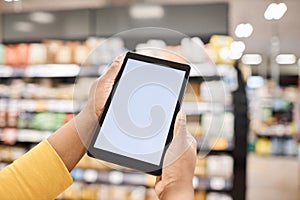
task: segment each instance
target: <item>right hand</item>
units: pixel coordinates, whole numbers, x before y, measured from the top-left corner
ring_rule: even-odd
[[[186,117],[183,112],[179,112],[176,119],[174,130],[174,137],[166,153],[164,161],[164,166],[162,170],[162,175],[158,177],[155,185],[155,190],[160,200],[165,199],[194,199],[194,191],[192,183],[195,168],[196,158],[196,142],[194,138],[188,132],[186,126]]]

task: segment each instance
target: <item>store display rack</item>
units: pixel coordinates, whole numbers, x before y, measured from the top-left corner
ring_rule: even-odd
[[[199,153],[204,153],[208,158],[211,156],[226,156],[231,157],[233,161],[232,173],[231,177],[194,175],[193,183],[197,194],[202,191],[209,193],[214,193],[227,194],[234,199],[245,199],[246,185],[246,161],[247,139],[248,124],[247,113],[247,101],[241,74],[238,68],[234,67],[237,72],[238,88],[232,92],[233,101],[230,105],[214,102],[183,102],[183,110],[190,116],[201,116],[208,113],[218,114],[227,112],[234,114],[234,131],[233,138],[225,138],[226,142],[226,147],[217,147],[211,146],[208,141],[201,138],[197,138],[198,148]],[[73,83],[81,78],[89,78],[94,79],[103,73],[108,65],[104,64],[97,66],[81,66],[77,64],[42,64],[38,65],[32,65],[21,68],[1,65],[0,70],[1,84],[5,84],[10,82],[15,79],[30,79],[34,80],[45,79],[71,79],[67,82]],[[10,159],[6,158],[0,159],[2,167],[16,159],[37,143],[50,135],[55,130],[49,130],[30,128],[2,127],[0,130],[0,152],[10,152],[5,155],[12,155]],[[121,170],[121,171],[96,169],[88,165],[84,169],[80,165],[71,173],[76,182],[91,184],[99,184],[139,186],[149,187],[154,185],[149,183],[149,176],[144,174]],[[69,114],[79,112],[85,101],[80,101],[68,99],[34,98],[21,98],[1,97],[6,101],[12,101],[20,107],[22,111],[33,114],[46,112],[53,113]],[[201,68],[200,75],[198,71],[191,70],[190,80],[199,84],[205,81],[222,81],[225,77],[216,73],[210,63],[196,63],[192,65],[197,68]],[[6,149],[19,147],[22,149]],[[7,135],[14,138],[7,138]],[[9,133],[2,134],[6,131]],[[91,174],[85,176],[83,174]]]

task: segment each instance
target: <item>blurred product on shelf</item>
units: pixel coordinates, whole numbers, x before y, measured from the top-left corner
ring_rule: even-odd
[[[107,64],[111,62],[115,57],[119,55],[125,51],[124,44],[122,40],[118,38],[100,38],[92,37],[84,41],[74,41],[52,40],[46,40],[40,43],[31,43],[9,44],[6,45],[0,44],[0,65],[5,65],[14,67],[18,68],[22,68],[26,67],[30,65],[47,64],[81,64],[85,66]],[[89,55],[92,50],[93,52],[89,58]]]
[[[298,122],[299,118],[297,103],[298,101],[298,89],[294,86],[276,88],[276,93],[273,88],[274,83],[270,81],[265,81],[265,83],[255,88],[248,87],[248,94],[250,114],[251,119],[250,124],[249,146],[249,150],[261,155],[295,156],[298,154],[297,150],[298,146],[297,141],[297,136],[299,132]]]
[[[57,82],[55,83],[49,79],[41,79],[37,81],[33,81],[18,79],[14,79],[8,84],[1,84],[0,82],[0,97],[3,98],[22,99],[20,98],[29,99],[70,99],[70,101],[73,97],[73,92],[74,84],[60,83]]]
[[[4,58],[5,46],[2,44],[0,44],[0,65],[3,65],[4,63]]]
[[[210,177],[218,177],[231,178],[233,174],[233,162],[234,162],[232,157],[228,155],[219,155],[217,156],[208,156],[206,161],[207,167],[207,176]],[[218,167],[221,166],[222,166],[222,168]]]
[[[20,157],[27,152],[28,149],[21,147],[5,146],[0,146],[0,163],[3,162],[11,163],[12,162]]]
[[[230,196],[226,194],[212,192],[208,194],[207,193],[207,197],[206,200],[232,200],[234,199]]]
[[[217,52],[215,59],[216,64],[224,64],[233,65],[235,61],[230,56],[230,46],[234,40],[233,39],[232,37],[228,36],[217,35],[213,35],[210,39],[210,45],[211,43],[213,50],[214,48],[214,52]]]

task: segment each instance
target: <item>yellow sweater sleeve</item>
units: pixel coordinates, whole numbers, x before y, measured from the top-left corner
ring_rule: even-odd
[[[56,152],[48,142],[47,140],[44,140],[34,148],[11,164],[0,171],[0,199],[3,200],[39,200],[45,200],[54,199],[68,187],[72,184],[72,179],[67,169],[61,159]]]

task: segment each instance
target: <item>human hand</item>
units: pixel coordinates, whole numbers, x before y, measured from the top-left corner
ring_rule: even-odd
[[[92,137],[92,135],[97,124],[99,118],[102,114],[106,102],[109,96],[118,73],[122,64],[124,57],[119,55],[113,62],[103,75],[94,81],[93,85],[91,87],[87,103],[85,107],[75,118],[75,125],[79,136],[81,140],[85,146],[87,148]]]
[[[157,178],[155,186],[155,190],[160,200],[173,199],[194,199],[194,192],[192,182],[193,177],[195,168],[196,158],[196,142],[194,138],[188,132],[186,126],[186,117],[183,112],[179,112],[176,119],[174,130],[174,137],[166,153],[165,157],[161,176]]]

